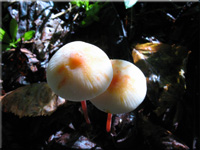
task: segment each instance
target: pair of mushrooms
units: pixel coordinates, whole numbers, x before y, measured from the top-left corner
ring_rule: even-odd
[[[112,114],[116,114],[129,112],[135,109],[141,104],[145,97],[147,89],[146,83],[146,79],[144,75],[141,70],[131,63],[127,61],[123,60],[117,59],[110,60],[103,50],[91,44],[80,41],[75,41],[65,45],[56,52],[53,56],[49,62],[47,69],[47,82],[52,90],[58,95],[68,100],[72,101],[81,102],[84,115],[87,123],[90,123],[87,112],[86,100],[90,100],[97,108],[104,112],[108,113],[106,129],[110,133]]]

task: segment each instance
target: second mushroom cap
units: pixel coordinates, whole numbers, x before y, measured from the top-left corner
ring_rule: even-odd
[[[129,112],[135,109],[141,104],[144,99],[146,95],[147,87],[146,83],[146,79],[144,75],[140,69],[133,64],[129,62],[124,60],[114,59],[115,60],[111,60],[113,68],[113,78],[111,83],[107,90],[102,94],[90,100],[97,108],[107,113],[109,113],[116,114]]]

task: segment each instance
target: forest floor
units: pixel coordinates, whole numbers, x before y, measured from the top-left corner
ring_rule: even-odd
[[[24,148],[37,150],[72,149],[143,149],[147,150],[164,149],[200,149],[200,123],[199,119],[200,115],[199,90],[199,47],[200,7],[199,3],[191,2],[172,3],[172,2],[163,3],[159,2],[154,3],[138,2],[130,8],[125,8],[124,2],[107,2],[85,3],[75,3],[50,1],[46,2],[42,1],[35,1],[29,2],[18,1],[14,2],[1,2],[2,11],[1,34],[1,66],[2,70],[1,87],[2,95],[1,99],[2,109],[2,149],[20,149]],[[29,96],[29,100],[40,102],[38,98],[41,86],[38,86],[27,95],[28,88],[36,83],[40,85],[46,82],[46,68],[50,59],[59,48],[72,41],[84,41],[95,45],[101,48],[112,59],[124,59],[133,63],[141,69],[146,76],[148,89],[144,102],[135,110],[129,113],[113,115],[111,133],[106,133],[106,120],[107,114],[97,109],[87,100],[88,114],[92,124],[86,124],[81,107],[81,103],[67,101],[59,107],[55,102],[55,108],[51,114],[43,115],[39,112],[30,113],[30,107],[27,101],[22,102],[23,98]],[[34,111],[38,110],[39,104],[35,102]],[[12,94],[12,98],[6,98],[8,94]],[[41,99],[47,99],[46,94]],[[31,113],[27,117],[22,114],[27,114]]]

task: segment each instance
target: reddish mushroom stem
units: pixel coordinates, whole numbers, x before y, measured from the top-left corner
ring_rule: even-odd
[[[108,132],[112,131],[111,130],[111,125],[112,119],[112,115],[113,114],[109,113],[108,112],[107,117],[106,130]]]
[[[90,124],[90,120],[88,116],[87,109],[87,107],[86,100],[82,101],[81,100],[81,104],[84,116],[87,124]]]

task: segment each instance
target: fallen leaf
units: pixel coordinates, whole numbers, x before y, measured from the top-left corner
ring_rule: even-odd
[[[65,101],[66,100],[62,98],[57,96],[50,88],[47,83],[43,82],[44,83],[36,83],[18,88],[14,91],[10,92],[3,97],[1,101],[2,105],[2,110],[5,112],[11,112],[20,117],[20,118],[26,116],[38,116],[49,115],[56,110],[58,106],[62,105]]]

